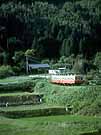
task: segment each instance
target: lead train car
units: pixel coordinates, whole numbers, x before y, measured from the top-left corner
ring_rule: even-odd
[[[83,77],[83,75],[71,75],[73,74],[69,75],[70,74],[66,75],[51,75],[50,78],[50,82],[58,84],[62,84],[66,85],[73,84],[82,84],[84,82]]]

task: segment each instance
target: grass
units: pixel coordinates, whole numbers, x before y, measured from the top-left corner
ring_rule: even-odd
[[[38,93],[42,92],[44,95],[44,101],[48,104],[58,105],[62,105],[66,106],[69,105],[73,106],[73,112],[75,113],[87,115],[101,115],[101,85],[97,85],[93,86],[89,85],[81,86],[63,86],[49,83],[49,82],[45,80],[41,80],[37,82],[34,88],[33,87],[34,92],[38,92]]]
[[[101,117],[97,117],[79,116],[70,116],[72,115],[66,116],[63,115],[59,116],[55,116],[41,117],[29,118],[13,119],[9,119],[4,117],[0,117],[0,135],[79,135],[81,133],[86,132],[97,131],[101,126]]]
[[[41,93],[45,94],[43,99],[45,103],[46,104],[34,106],[21,106],[4,108],[0,108],[0,110],[6,111],[25,110],[37,109],[41,108],[57,106],[65,106],[69,104],[74,106],[74,114],[76,115],[55,116],[41,117],[23,118],[17,119],[13,119],[2,117],[0,115],[0,135],[80,135],[80,133],[97,131],[97,130],[101,128],[101,85],[97,86],[69,86],[62,86],[49,83],[46,79],[37,79],[33,80],[33,85],[32,87],[33,93]],[[13,77],[0,80],[0,83],[17,82],[15,81],[19,82],[24,81],[28,79],[28,76],[22,77]],[[16,92],[18,93],[4,93],[0,94],[0,96],[12,96],[25,95],[29,93]],[[92,116],[79,116],[79,114],[90,115],[94,115]]]
[[[9,96],[16,97],[17,96],[21,96],[34,95],[38,95],[39,94],[40,96],[40,93],[35,93],[23,92],[15,92],[11,93],[0,93],[0,97],[6,96],[4,97]]]
[[[44,95],[43,100],[46,104],[51,105],[67,106],[69,104],[71,106],[73,106],[73,112],[75,113],[87,115],[101,115],[101,85],[93,86],[89,85],[81,86],[64,86],[52,84],[46,79],[33,79],[35,80],[31,80],[31,84],[29,86],[32,84],[31,89],[32,92],[35,93],[42,94]],[[24,93],[18,93],[19,89],[21,91],[22,89],[18,87],[18,92],[17,90],[16,94],[14,90],[11,91],[11,87],[9,87],[10,89],[8,90],[14,93],[12,95],[11,93],[5,94],[2,89],[2,94],[0,96],[12,96],[26,95],[26,92]],[[21,76],[22,77],[15,78],[19,80],[23,81],[22,78],[24,79],[24,76],[23,77]],[[21,86],[23,85],[19,83],[17,84],[18,86],[21,85]],[[8,87],[7,87],[5,91],[6,93]],[[29,89],[27,87],[26,91]],[[29,78],[27,77],[29,76],[25,77],[25,78]],[[10,79],[14,77],[9,78]],[[24,85],[25,86],[26,82]],[[25,91],[25,88],[24,89]]]
[[[28,76],[16,76],[14,77],[9,77],[2,79],[0,79],[0,83],[17,83],[22,82],[27,80],[31,80],[32,79]]]
[[[30,110],[42,109],[49,108],[55,108],[53,107],[58,108],[65,108],[62,106],[56,106],[44,104],[41,104],[37,105],[27,105],[15,106],[11,107],[13,106],[5,107],[0,107],[0,111],[6,111],[4,112],[9,111],[17,111]]]
[[[101,85],[89,86],[90,85],[80,86],[64,86],[52,84],[45,80],[39,81],[38,81],[33,89],[34,91],[40,93],[41,91],[44,95],[44,101],[48,104],[58,105],[62,105],[66,106],[69,105],[73,106],[73,112],[76,113],[87,115],[97,115],[95,114],[101,115]]]

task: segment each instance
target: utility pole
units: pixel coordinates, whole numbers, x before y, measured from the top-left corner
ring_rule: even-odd
[[[28,58],[26,54],[26,74],[28,74]]]

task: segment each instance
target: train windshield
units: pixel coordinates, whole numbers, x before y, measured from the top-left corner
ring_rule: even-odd
[[[83,77],[81,76],[76,76],[75,79],[78,80],[83,80]]]

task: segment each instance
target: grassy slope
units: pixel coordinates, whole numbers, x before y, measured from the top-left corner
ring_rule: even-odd
[[[0,135],[78,135],[83,132],[86,132],[95,131],[101,127],[101,117],[97,118],[97,117],[77,116],[51,116],[49,117],[42,117],[32,118],[14,119],[10,119],[2,117],[0,117]]]
[[[72,106],[73,106],[73,112],[76,113],[82,114],[95,115],[101,115],[101,85],[95,86],[65,86],[57,85],[49,83],[49,81],[45,79],[34,79],[33,81],[33,85],[32,89],[34,93],[39,93],[44,94],[44,98],[43,100],[46,104],[51,105],[67,106],[68,104]],[[13,81],[15,80],[20,82],[21,81],[22,81],[28,80],[28,75],[27,77],[26,75],[24,80],[24,76],[20,76],[22,77],[12,77],[4,80],[4,82],[8,80]],[[11,96],[22,95],[22,93],[15,93],[11,94],[9,93],[5,96],[13,95]],[[2,96],[6,95],[2,93],[1,96]],[[24,94],[26,95],[26,91]],[[2,81],[3,83],[3,80]]]
[[[101,126],[101,117],[96,117],[80,116],[72,116],[68,115],[70,116],[60,116],[40,117],[32,118],[14,119],[10,119],[2,117],[0,117],[0,135],[79,135],[79,133],[83,132],[94,131],[100,128]],[[101,86],[62,86],[51,84],[46,80],[42,79],[44,80],[34,80],[33,83],[33,91],[36,93],[44,93],[44,102],[45,100],[46,104],[55,105],[61,105],[65,106],[68,104],[73,105],[74,109],[74,112],[84,114],[84,111],[86,115],[87,114],[86,110],[91,116],[91,114],[95,115],[99,114],[101,116],[101,109],[100,111],[101,105]],[[18,107],[18,109],[22,109],[20,108]]]
[[[81,114],[96,115],[101,115],[101,85],[95,86],[67,86],[63,86],[52,84],[45,80],[39,80],[41,81],[37,81],[35,87],[33,88],[34,92],[43,93],[44,93],[44,100],[47,104],[60,105],[67,106],[69,103],[72,107],[73,105],[73,112]]]

